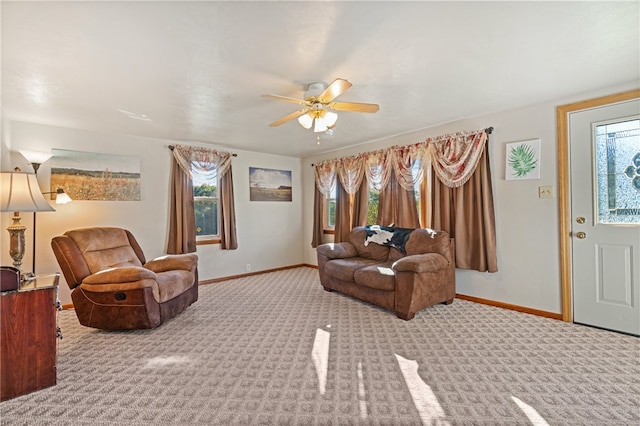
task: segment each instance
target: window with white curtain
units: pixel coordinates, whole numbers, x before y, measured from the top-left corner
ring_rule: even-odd
[[[330,193],[325,197],[324,218],[324,226],[325,230],[335,230],[336,210],[336,194],[337,188],[334,184]]]
[[[194,208],[196,231],[196,241],[200,242],[219,239],[219,214],[220,210],[219,195],[219,181],[216,167],[209,171],[203,171],[202,167],[197,167],[195,162],[192,162],[191,167],[193,182]]]

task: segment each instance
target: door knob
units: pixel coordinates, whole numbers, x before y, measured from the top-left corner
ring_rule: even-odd
[[[585,222],[585,218],[583,217],[577,217],[576,220],[576,222],[580,224],[584,224]]]
[[[575,234],[577,238],[581,239],[585,239],[587,235],[586,234],[585,232],[580,231]]]

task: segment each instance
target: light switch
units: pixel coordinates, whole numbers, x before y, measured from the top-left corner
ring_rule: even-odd
[[[554,198],[554,187],[552,186],[541,186],[537,189],[539,189],[539,198],[545,198],[549,199],[550,198]]]

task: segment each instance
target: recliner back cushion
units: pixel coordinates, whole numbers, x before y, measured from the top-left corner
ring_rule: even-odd
[[[65,235],[69,236],[76,244],[84,257],[88,267],[92,274],[109,268],[121,266],[142,266],[142,263],[131,246],[127,235],[124,229],[118,228],[106,228],[91,228],[75,230],[66,232]]]

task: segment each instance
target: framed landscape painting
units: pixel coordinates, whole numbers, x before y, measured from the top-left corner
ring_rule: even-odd
[[[292,201],[292,180],[291,171],[251,167],[249,169],[250,197],[250,201]]]
[[[138,158],[133,157],[66,150],[52,149],[53,156],[51,160],[51,191],[55,192],[60,187],[74,200],[128,201],[140,201],[140,162]]]

